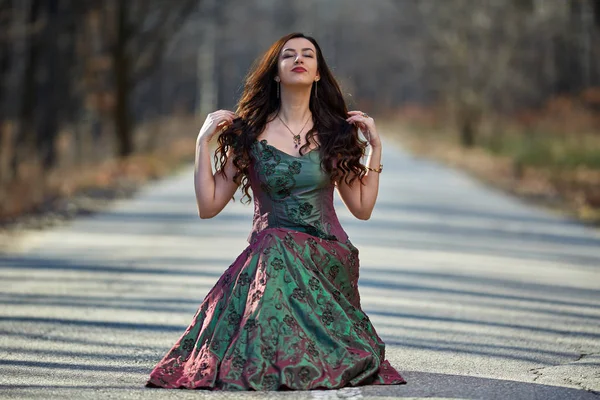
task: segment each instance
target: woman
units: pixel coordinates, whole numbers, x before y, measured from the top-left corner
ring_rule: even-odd
[[[376,200],[381,169],[381,143],[372,118],[359,111],[347,111],[340,89],[328,68],[316,40],[301,34],[290,34],[277,41],[249,75],[236,113],[224,110],[213,112],[207,118],[197,138],[195,188],[200,218],[212,218],[224,208],[241,184],[245,200],[253,193],[255,210],[249,245],[221,277],[205,298],[191,324],[180,339],[151,373],[148,386],[170,388],[200,388],[233,390],[330,389],[367,384],[397,384],[406,382],[385,359],[384,344],[361,308],[358,290],[358,252],[340,225],[333,206],[333,192],[336,187],[348,210],[359,219],[369,219]],[[218,146],[214,156],[218,169],[212,173],[208,142],[218,132]],[[367,144],[359,140],[357,126],[364,133],[372,149],[365,167],[360,162]]]

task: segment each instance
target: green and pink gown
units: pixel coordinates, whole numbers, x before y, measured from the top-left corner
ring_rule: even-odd
[[[231,390],[285,390],[331,389],[370,384],[403,384],[404,380],[385,358],[385,346],[361,307],[358,289],[359,267],[358,251],[351,243],[339,222],[333,206],[333,187],[328,176],[320,167],[320,151],[314,150],[298,157],[287,154],[262,140],[254,142],[251,154],[250,180],[254,199],[254,218],[248,246],[227,269],[206,296],[189,326],[174,346],[151,372],[148,387]]]

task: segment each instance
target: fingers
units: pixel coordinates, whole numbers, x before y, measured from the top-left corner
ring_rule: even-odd
[[[224,132],[231,124],[231,122],[227,121],[221,121],[218,125],[217,123],[216,130],[214,131],[219,131]]]
[[[353,116],[346,119],[346,120],[348,123],[362,126],[367,126],[367,119],[361,116]]]
[[[349,117],[345,120],[348,122],[352,122],[350,121],[357,122],[363,122],[363,123],[367,120],[361,115],[355,115],[350,117]]]
[[[208,118],[210,118],[214,124],[216,122],[216,128],[223,130],[234,122],[233,121],[237,116],[234,112],[227,110],[219,110],[209,114]]]
[[[237,116],[234,112],[227,110],[219,110],[209,114],[209,118],[210,117],[214,119],[219,118],[225,118],[223,117],[232,118],[236,118]]]
[[[361,111],[355,110],[347,112],[351,116],[346,119],[347,122],[355,124],[357,123],[366,125],[366,122],[374,120],[372,118],[365,113]]]
[[[361,116],[365,118],[366,119],[372,119],[372,117],[371,117],[362,111],[354,110],[352,111],[350,111],[347,113],[353,116]]]
[[[230,111],[226,110],[220,110],[210,114],[210,117],[214,120],[219,120],[223,119],[232,120],[238,117],[237,116],[236,114]]]

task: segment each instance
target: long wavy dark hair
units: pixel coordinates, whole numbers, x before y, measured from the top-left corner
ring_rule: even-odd
[[[298,33],[291,33],[277,40],[255,64],[246,77],[244,91],[238,103],[236,113],[239,118],[235,119],[231,125],[219,135],[217,148],[214,155],[216,167],[223,172],[231,149],[233,156],[233,163],[237,169],[234,180],[242,183],[243,200],[251,201],[250,193],[249,171],[251,160],[250,149],[267,124],[279,112],[280,102],[276,93],[277,88],[274,79],[278,72],[278,63],[280,54],[285,43],[294,38],[305,38],[315,45],[317,56],[317,65],[320,76],[318,83],[313,84],[309,105],[313,121],[313,128],[307,132],[307,143],[299,150],[302,155],[309,147],[309,143],[315,143],[314,136],[318,135],[319,150],[321,154],[321,168],[330,175],[332,183],[338,183],[343,180],[351,186],[357,178],[361,183],[366,171],[361,162],[367,143],[359,138],[357,128],[346,121],[348,111],[339,86],[327,65],[319,45],[314,38]],[[318,97],[314,94],[316,84],[318,84]]]

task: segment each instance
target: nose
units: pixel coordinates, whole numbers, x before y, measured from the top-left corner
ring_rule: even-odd
[[[300,59],[301,55],[299,54],[298,54],[295,59],[294,63],[296,63],[296,64],[300,62],[301,61],[301,57]]]

